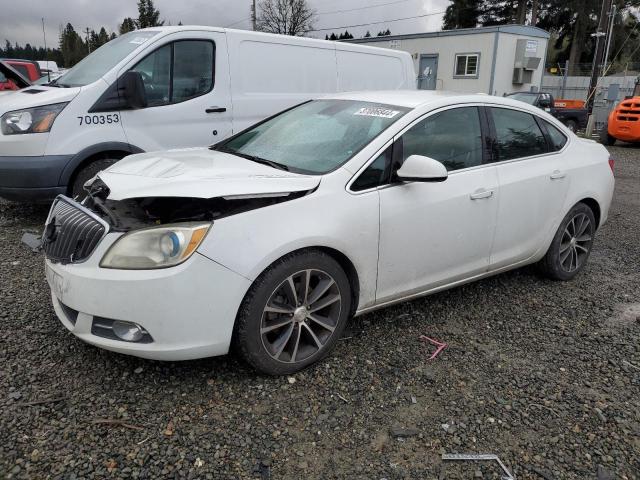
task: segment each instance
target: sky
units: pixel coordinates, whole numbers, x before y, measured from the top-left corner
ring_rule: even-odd
[[[78,32],[88,28],[98,30],[103,25],[109,32],[117,30],[118,25],[126,16],[137,18],[137,0],[0,0],[0,43],[6,40],[23,45],[27,43],[37,46],[43,45],[42,18],[44,18],[48,46],[57,46],[60,28],[70,22]],[[319,30],[308,35],[322,38],[333,31],[324,29],[339,27],[335,32],[344,31],[346,26],[354,36],[361,37],[369,29],[374,36],[378,31],[389,28],[393,34],[411,33],[441,30],[443,12],[451,1],[447,0],[306,0],[317,13],[314,28]],[[155,4],[165,21],[174,25],[178,23],[217,26],[245,29],[251,28],[249,13],[251,0],[155,0]],[[367,24],[367,26],[351,27],[351,25]],[[413,17],[409,20],[388,21]]]

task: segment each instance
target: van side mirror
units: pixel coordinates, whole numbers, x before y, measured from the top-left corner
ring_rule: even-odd
[[[127,109],[134,109],[145,108],[148,104],[143,80],[140,72],[131,71],[127,71],[111,85],[106,90],[96,102],[87,112],[90,113],[116,111]]]
[[[134,109],[144,108],[147,107],[147,98],[143,80],[140,72],[132,71],[127,71],[118,79],[119,89],[125,100],[128,107]]]
[[[437,182],[445,181],[448,177],[448,173],[445,166],[440,162],[429,157],[418,155],[410,155],[404,162],[400,168],[396,172],[397,178],[402,181]]]

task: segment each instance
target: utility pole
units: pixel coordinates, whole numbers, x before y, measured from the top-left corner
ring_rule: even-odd
[[[537,22],[538,10],[538,0],[532,0],[531,19],[531,26],[536,26]]]
[[[605,47],[605,42],[601,42],[600,37],[606,36],[606,31],[608,27],[608,16],[612,9],[612,4],[613,0],[603,0],[598,26],[596,33],[591,35],[591,36],[596,38],[596,49],[593,63],[590,83],[587,100],[587,107],[590,113],[593,109],[593,105],[600,69],[603,59]]]
[[[609,14],[610,19],[607,34],[607,39],[603,69],[603,75],[607,74],[607,67],[613,34],[614,23],[617,11],[617,7],[614,3]]]
[[[91,53],[90,36],[90,29],[87,27],[85,31],[86,35],[86,41],[88,49],[88,53]]]
[[[256,0],[252,0],[251,13],[251,18],[253,31],[257,31],[257,17],[256,4]]]

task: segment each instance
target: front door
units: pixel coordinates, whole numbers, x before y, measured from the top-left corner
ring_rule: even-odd
[[[424,54],[420,56],[418,82],[418,88],[426,90],[436,90],[437,84],[438,54]]]
[[[394,144],[394,158],[398,152],[398,165],[412,154],[427,156],[442,162],[450,173],[444,182],[432,183],[411,182],[403,183],[397,182],[380,189],[380,232],[378,277],[376,302],[381,303],[483,273],[487,270],[495,227],[499,192],[496,167],[485,163],[483,136],[478,106],[452,108],[436,113],[417,123],[404,133]]]
[[[145,88],[148,106],[141,109],[121,111],[122,124],[129,143],[146,151],[163,150],[174,148],[208,146],[230,135],[232,127],[232,110],[225,34],[214,32],[181,32],[170,36],[154,50],[136,62],[129,70],[140,72]]]

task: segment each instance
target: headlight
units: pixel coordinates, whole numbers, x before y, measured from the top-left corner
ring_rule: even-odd
[[[0,117],[0,128],[3,134],[7,135],[49,132],[58,114],[63,110],[67,103],[60,103],[58,104],[40,106],[22,110],[18,110],[9,112]]]
[[[195,223],[191,222],[150,228],[129,232],[118,239],[109,249],[100,262],[100,266],[104,268],[125,269],[152,269],[168,267],[177,265],[188,259],[200,244],[211,227],[211,223]]]

